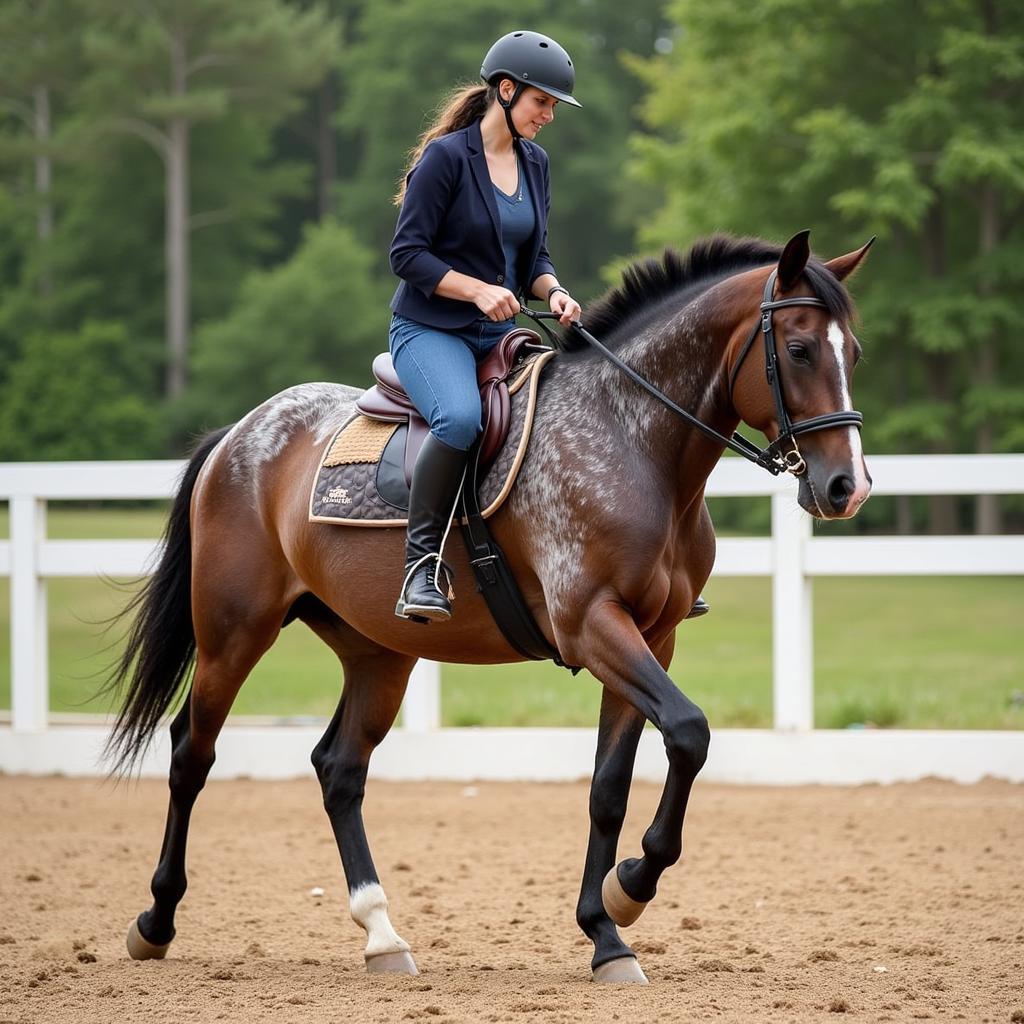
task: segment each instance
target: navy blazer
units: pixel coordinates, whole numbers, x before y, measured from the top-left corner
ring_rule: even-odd
[[[469,126],[432,141],[406,179],[406,191],[390,252],[391,269],[401,279],[390,308],[401,316],[435,327],[459,329],[484,315],[473,303],[441,297],[433,294],[440,280],[452,269],[488,283],[505,284],[505,257],[501,242],[501,222],[483,146],[479,120]],[[541,273],[555,273],[547,248],[547,222],[550,203],[548,160],[544,149],[526,140],[520,139],[521,169],[526,174],[537,225],[529,243],[521,247],[517,277],[526,291]]]

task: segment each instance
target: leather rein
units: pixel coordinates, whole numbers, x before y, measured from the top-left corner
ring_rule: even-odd
[[[709,438],[725,446],[775,476],[788,472],[799,478],[806,470],[806,464],[800,453],[796,439],[799,435],[838,427],[853,426],[862,429],[863,417],[860,412],[846,410],[825,414],[794,422],[789,416],[783,395],[774,330],[773,315],[776,309],[794,306],[828,307],[821,299],[813,297],[795,297],[788,299],[772,300],[778,271],[773,269],[766,282],[760,307],[761,316],[743,346],[730,376],[729,385],[730,400],[736,377],[759,332],[763,335],[767,380],[773,396],[779,428],[778,437],[762,449],[737,432],[728,438],[680,406],[633,369],[584,328],[581,321],[572,321],[571,326],[588,343],[650,394]],[[521,312],[538,323],[555,347],[559,347],[554,337],[543,321],[560,319],[557,313],[533,311],[521,305]]]

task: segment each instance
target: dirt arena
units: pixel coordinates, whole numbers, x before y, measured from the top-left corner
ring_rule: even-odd
[[[339,860],[315,781],[212,783],[202,795],[193,818],[188,892],[177,917],[178,935],[166,962],[131,962],[123,936],[130,919],[148,905],[148,885],[163,828],[166,784],[147,782],[117,788],[94,781],[0,777],[0,1024],[161,1021],[388,1022],[834,1021],[838,1020],[1024,1022],[1024,787],[989,782],[967,788],[935,781],[890,787],[766,789],[698,785],[691,803],[684,861],[666,875],[656,901],[626,934],[652,983],[646,988],[600,988],[589,981],[590,946],[574,926],[574,910],[587,832],[585,785],[370,784],[366,798],[366,824],[397,930],[412,944],[421,977],[366,976],[362,962],[362,933],[349,918]],[[654,786],[637,785],[620,850],[633,855],[660,795]]]

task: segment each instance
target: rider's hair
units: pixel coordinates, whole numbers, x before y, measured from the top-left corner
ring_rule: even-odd
[[[446,96],[438,106],[433,123],[421,136],[416,145],[410,152],[406,168],[403,172],[394,199],[394,204],[400,207],[404,199],[407,175],[420,160],[428,144],[436,139],[466,127],[485,114],[488,108],[497,96],[496,86],[480,84],[458,87]]]

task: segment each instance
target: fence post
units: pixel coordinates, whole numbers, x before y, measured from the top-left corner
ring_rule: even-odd
[[[773,547],[772,605],[773,625],[773,694],[774,728],[788,730],[809,730],[813,728],[813,658],[812,585],[805,566],[806,544],[811,535],[811,518],[796,506],[791,488],[771,496]]]
[[[18,732],[30,732],[46,729],[48,715],[47,614],[46,585],[39,572],[39,547],[45,536],[46,503],[33,496],[15,495],[10,500],[11,599],[10,616],[11,638],[12,719],[13,729]]]
[[[413,669],[402,706],[402,724],[405,729],[412,732],[427,732],[439,728],[441,719],[440,708],[440,666],[436,662],[420,659]]]

